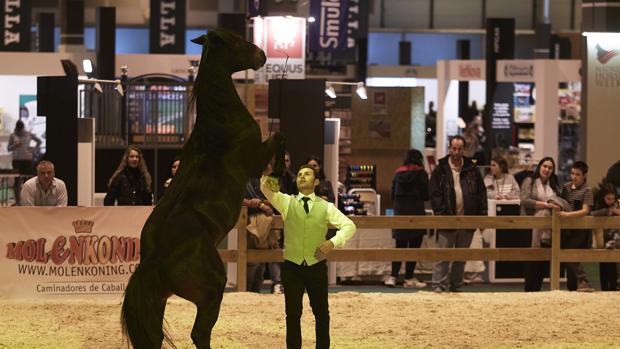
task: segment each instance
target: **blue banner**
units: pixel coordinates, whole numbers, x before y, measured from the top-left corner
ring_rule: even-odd
[[[249,17],[256,17],[260,15],[261,15],[260,6],[260,0],[248,0],[248,13]]]
[[[311,52],[324,51],[331,52],[345,50],[347,49],[347,43],[349,0],[311,0],[310,7],[310,16],[314,18],[315,22],[309,24],[309,45]]]

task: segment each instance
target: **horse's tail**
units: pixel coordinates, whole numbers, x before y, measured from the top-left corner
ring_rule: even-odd
[[[158,266],[156,261],[150,261],[139,264],[129,281],[125,290],[124,299],[121,314],[121,324],[124,337],[129,339],[133,347],[137,349],[148,348],[161,348],[162,341],[164,341],[173,348],[176,348],[168,331],[162,322],[164,309],[162,302],[166,302],[166,298],[162,294],[162,283],[159,274]]]

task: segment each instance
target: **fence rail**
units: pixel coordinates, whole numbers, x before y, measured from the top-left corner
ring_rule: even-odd
[[[472,249],[468,248],[398,249],[394,248],[384,249],[334,249],[327,257],[327,261],[389,261],[396,260],[437,261],[441,260],[448,261],[484,260],[491,261],[550,261],[550,290],[560,290],[560,262],[620,262],[620,250],[606,250],[560,249],[560,235],[562,229],[590,229],[594,230],[620,228],[620,217],[599,217],[561,218],[556,214],[549,217],[515,216],[489,217],[485,216],[357,216],[351,217],[358,229],[412,228],[421,229],[484,229],[489,228],[512,229],[552,229],[552,248],[494,248]],[[238,237],[238,250],[220,250],[220,255],[224,261],[237,263],[237,291],[246,291],[247,262],[283,262],[283,253],[282,249],[263,250],[247,249],[247,210],[244,206],[237,223]],[[282,228],[281,216],[275,216],[274,221],[274,228]]]

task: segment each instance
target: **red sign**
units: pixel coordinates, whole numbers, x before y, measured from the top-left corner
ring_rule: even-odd
[[[303,58],[303,29],[304,22],[297,19],[291,19],[284,17],[275,17],[273,18],[265,18],[266,26],[267,42],[266,53],[267,57],[278,58]]]

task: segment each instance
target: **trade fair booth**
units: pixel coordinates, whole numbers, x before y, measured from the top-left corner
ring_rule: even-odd
[[[435,155],[437,159],[444,157],[447,153],[447,140],[452,136],[459,134],[458,95],[458,83],[465,81],[469,82],[469,105],[472,101],[476,101],[479,107],[483,106],[486,99],[485,86],[486,72],[484,60],[441,60],[437,62],[437,118],[436,133],[437,139]]]

